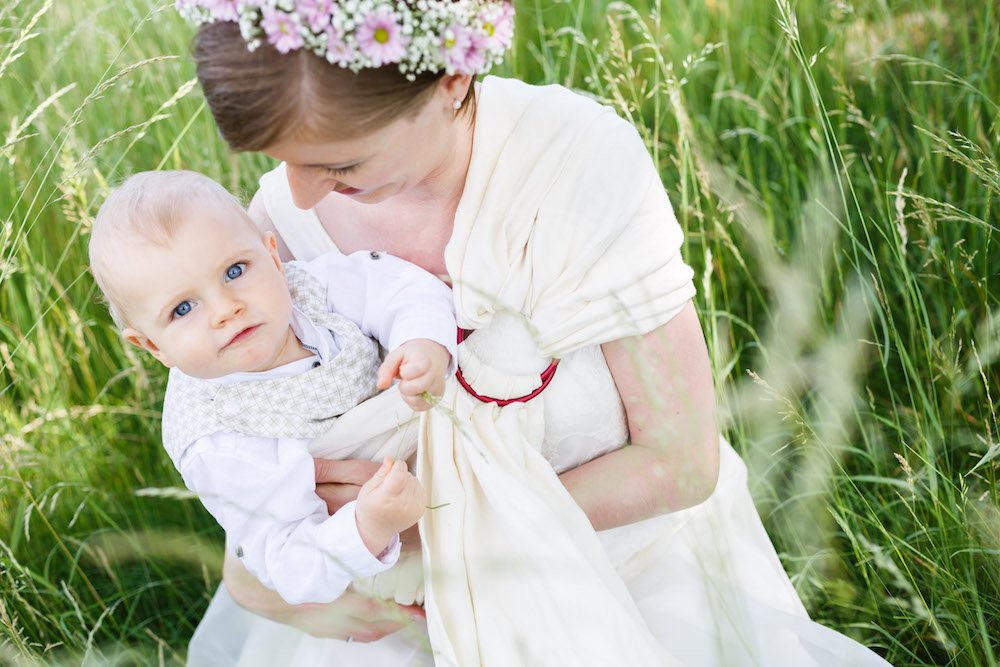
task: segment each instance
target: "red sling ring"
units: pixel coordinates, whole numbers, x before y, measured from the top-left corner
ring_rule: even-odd
[[[461,369],[456,362],[456,377],[458,381],[469,394],[480,401],[488,403],[492,402],[500,406],[504,406],[516,402],[526,402],[539,395],[547,386],[554,376],[559,359],[554,359],[550,364],[540,375],[541,385],[530,393],[520,397],[508,399],[499,399],[481,395],[474,391],[470,385],[465,379],[462,374]],[[460,345],[470,333],[475,330],[464,329],[459,326],[457,340]]]

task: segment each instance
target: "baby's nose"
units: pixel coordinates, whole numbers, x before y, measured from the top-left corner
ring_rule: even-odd
[[[213,326],[218,327],[222,326],[241,313],[244,307],[240,300],[229,296],[225,296],[218,299],[213,310]]]

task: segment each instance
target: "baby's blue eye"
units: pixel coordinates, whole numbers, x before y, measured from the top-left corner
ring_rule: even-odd
[[[240,277],[243,273],[245,269],[246,265],[245,263],[238,263],[229,267],[226,272],[226,282],[230,281]]]
[[[192,304],[188,301],[184,301],[179,304],[173,311],[174,317],[182,317],[186,315],[190,312],[192,308]]]

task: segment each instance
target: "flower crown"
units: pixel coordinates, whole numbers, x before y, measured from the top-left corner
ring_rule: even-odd
[[[396,0],[175,0],[175,6],[184,18],[196,25],[225,21],[237,23],[249,49],[253,50],[265,40],[281,53],[306,48],[332,63],[355,71],[395,64],[410,79],[425,71],[476,75],[484,74],[501,61],[512,40],[514,8],[509,2],[502,0],[417,0],[409,2]]]

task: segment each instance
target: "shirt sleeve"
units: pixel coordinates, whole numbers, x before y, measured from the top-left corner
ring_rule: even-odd
[[[328,252],[304,266],[327,286],[328,308],[355,322],[366,335],[376,338],[390,352],[406,341],[420,338],[432,340],[444,346],[452,356],[449,373],[454,372],[457,343],[457,330],[453,298],[450,288],[434,275],[411,263],[383,252],[362,251],[346,255]]]
[[[288,438],[279,439],[228,434],[214,434],[199,439],[185,451],[178,467],[188,488],[197,493],[204,505],[226,531],[227,545],[253,575],[291,604],[329,602],[340,596],[352,581],[385,571],[397,562],[400,551],[397,534],[380,560],[372,555],[361,540],[355,520],[355,502],[347,503],[331,517],[324,502],[315,492],[314,465],[305,440]]]

